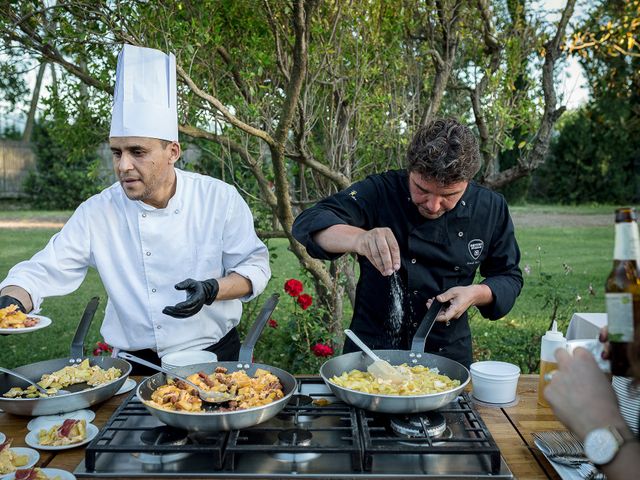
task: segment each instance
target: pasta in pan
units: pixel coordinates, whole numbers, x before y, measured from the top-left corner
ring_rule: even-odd
[[[437,369],[433,369],[420,365],[410,367],[404,364],[397,367],[399,371],[406,376],[406,381],[397,384],[374,377],[372,374],[358,370],[352,370],[344,373],[339,376],[334,376],[329,380],[338,386],[371,394],[396,395],[400,396],[434,394],[448,391],[460,385],[460,381],[452,379],[445,375],[440,374]]]

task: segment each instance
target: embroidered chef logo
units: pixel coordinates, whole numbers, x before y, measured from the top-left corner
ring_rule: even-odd
[[[474,239],[469,242],[468,247],[469,252],[472,257],[473,258],[477,260],[480,256],[483,250],[484,244],[483,240],[478,239]]]

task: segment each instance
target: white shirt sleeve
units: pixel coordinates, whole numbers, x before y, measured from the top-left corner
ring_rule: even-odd
[[[38,252],[30,259],[19,263],[10,270],[5,280],[0,283],[0,290],[8,285],[16,285],[23,288],[30,294],[34,308],[34,312],[39,312],[44,297],[66,295],[76,290],[84,280],[90,263],[90,242],[89,227],[82,204],[74,213],[61,230],[51,238],[45,248]]]
[[[240,299],[243,303],[251,300],[263,292],[271,275],[268,251],[265,245],[256,235],[251,211],[246,203],[234,188],[234,195],[230,202],[230,208],[226,219],[223,236],[223,266],[226,274],[234,272],[250,280],[252,284],[252,293]]]

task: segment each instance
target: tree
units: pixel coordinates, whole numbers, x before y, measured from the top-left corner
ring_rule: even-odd
[[[559,136],[553,143],[550,158],[543,170],[544,182],[538,182],[537,190],[549,200],[574,203],[588,201],[624,203],[640,200],[640,46],[636,39],[640,30],[640,1],[599,1],[592,15],[579,25],[568,46],[568,51],[579,58],[588,79],[592,98],[586,106],[573,114],[562,123]]]
[[[0,37],[6,48],[18,48],[58,65],[87,85],[92,107],[106,116],[118,45],[123,42],[175,52],[179,79],[181,133],[208,142],[220,159],[222,170],[242,189],[250,173],[249,194],[261,199],[257,217],[269,216],[274,227],[261,235],[286,237],[302,266],[312,274],[319,299],[335,332],[342,330],[342,300],[346,289],[352,299],[355,273],[348,257],[327,265],[310,257],[290,233],[297,210],[373,171],[402,166],[406,143],[413,130],[438,115],[456,115],[478,127],[484,163],[481,181],[494,189],[531,173],[543,162],[553,125],[564,109],[557,107],[552,75],[576,0],[569,0],[558,23],[548,35],[531,14],[510,17],[502,2],[449,0],[335,0],[159,2],[64,0],[45,8],[38,1],[5,1],[0,16]],[[519,126],[528,134],[515,163],[504,170],[496,160],[501,151],[514,147],[509,133]],[[528,81],[513,87],[542,49],[542,87]]]

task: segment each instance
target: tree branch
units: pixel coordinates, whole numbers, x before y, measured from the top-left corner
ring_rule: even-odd
[[[178,73],[194,94],[215,107],[224,117],[230,124],[251,135],[259,138],[263,140],[268,144],[273,147],[275,146],[275,141],[268,133],[263,130],[256,128],[241,121],[234,115],[215,97],[205,92],[200,88],[196,84],[180,65],[176,65]]]

